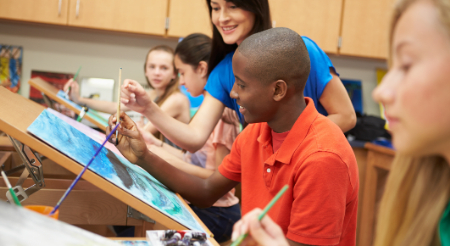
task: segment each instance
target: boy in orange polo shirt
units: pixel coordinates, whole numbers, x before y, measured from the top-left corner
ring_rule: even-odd
[[[290,245],[355,245],[356,235],[356,221],[359,181],[356,161],[352,150],[339,127],[317,112],[311,99],[303,97],[303,89],[308,78],[310,66],[308,53],[302,39],[298,34],[287,28],[274,28],[251,35],[241,43],[233,57],[233,68],[236,80],[231,95],[241,107],[240,111],[250,125],[238,136],[229,155],[225,158],[218,170],[207,179],[201,179],[182,172],[166,163],[148,150],[134,123],[125,114],[121,114],[124,120],[118,131],[126,137],[120,139],[118,147],[124,156],[130,161],[139,165],[167,186],[198,207],[208,207],[232,188],[242,181],[242,210],[243,214],[257,207],[263,208],[286,183],[291,187],[271,210],[268,215],[282,228]],[[111,115],[108,133],[117,120]]]

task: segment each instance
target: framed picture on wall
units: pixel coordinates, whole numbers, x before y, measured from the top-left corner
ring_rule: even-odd
[[[56,72],[38,71],[32,70],[31,74],[31,78],[39,77],[45,81],[51,84],[58,89],[63,90],[64,85],[69,79],[73,78],[74,74],[70,73],[60,73]],[[30,91],[29,98],[34,101],[44,106],[49,107],[45,102],[41,92],[34,88],[35,87],[30,87]],[[60,104],[53,101],[54,109],[60,112],[69,117],[74,118],[76,113],[71,110]]]
[[[0,85],[3,86],[9,90],[16,93],[19,91],[20,87],[21,78],[22,70],[22,60],[23,48],[20,46],[6,45],[0,44]]]

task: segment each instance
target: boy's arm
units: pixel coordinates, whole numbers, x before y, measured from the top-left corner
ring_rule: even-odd
[[[124,156],[131,162],[140,166],[165,185],[170,189],[178,193],[189,201],[194,205],[200,207],[209,207],[221,197],[238,184],[238,182],[227,179],[216,170],[208,179],[203,179],[186,173],[169,164],[155,154],[149,151],[135,123],[123,112],[120,115],[122,120],[121,124],[118,128],[119,134],[119,143],[117,147]],[[117,122],[116,118],[113,114],[109,120],[109,125],[107,129],[107,135],[111,131],[112,127]],[[117,137],[114,135],[113,143]]]
[[[187,162],[183,161],[182,156],[175,156],[168,152],[164,149],[160,147],[154,145],[150,145],[149,150],[153,153],[154,153],[167,162],[177,168],[189,174],[205,179],[211,176],[214,172],[214,170],[212,170],[200,167]],[[172,145],[167,147],[172,147],[173,149]],[[178,151],[181,153],[180,149]]]
[[[131,80],[125,80],[124,84],[122,87],[122,96],[121,101],[125,106],[146,116],[161,133],[175,144],[193,153],[200,149],[205,143],[222,115],[223,111],[225,107],[223,103],[206,93],[203,102],[192,121],[188,125],[174,119],[166,114],[154,103],[146,97],[145,92],[140,84]]]
[[[328,113],[328,118],[339,126],[343,132],[346,132],[354,127],[356,123],[356,116],[355,111],[352,104],[347,92],[342,82],[338,76],[330,68],[330,72],[333,78],[328,82],[319,100],[322,105]]]

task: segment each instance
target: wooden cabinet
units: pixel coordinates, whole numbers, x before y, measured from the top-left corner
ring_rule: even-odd
[[[394,0],[345,0],[344,11],[342,25],[342,45],[339,53],[343,55],[358,56],[373,58],[385,59],[388,57],[390,20],[391,18]]]
[[[67,24],[67,13],[69,0],[0,0],[0,18],[14,20],[43,23],[64,25]]]
[[[306,0],[269,0],[271,12],[272,21],[275,27],[288,27],[303,36],[307,36],[313,40],[327,53],[337,53],[338,49],[338,42],[342,9],[342,0],[322,0],[318,1]]]
[[[210,19],[209,10],[207,4],[205,0],[170,0],[169,14],[170,22],[169,20],[168,36],[175,37],[184,37],[190,34],[195,33],[202,33],[212,37],[212,24]]]
[[[168,4],[168,0],[129,0],[125,1],[121,0],[70,0],[69,11],[68,25],[73,26],[109,30],[147,34],[160,35],[165,35],[165,24]]]

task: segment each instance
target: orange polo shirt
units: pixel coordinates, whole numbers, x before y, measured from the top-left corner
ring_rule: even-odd
[[[257,207],[264,208],[276,194],[285,184],[289,184],[290,188],[272,208],[268,213],[271,217],[283,230],[287,238],[300,243],[315,245],[341,245],[350,246],[355,245],[356,237],[356,222],[359,182],[357,164],[354,154],[347,140],[339,127],[324,116],[318,113],[311,98],[305,98],[307,106],[297,120],[279,149],[273,154],[271,130],[267,123],[251,124],[238,136],[233,145],[231,152],[224,160],[219,167],[220,173],[227,178],[242,183],[242,213],[244,214]]]

